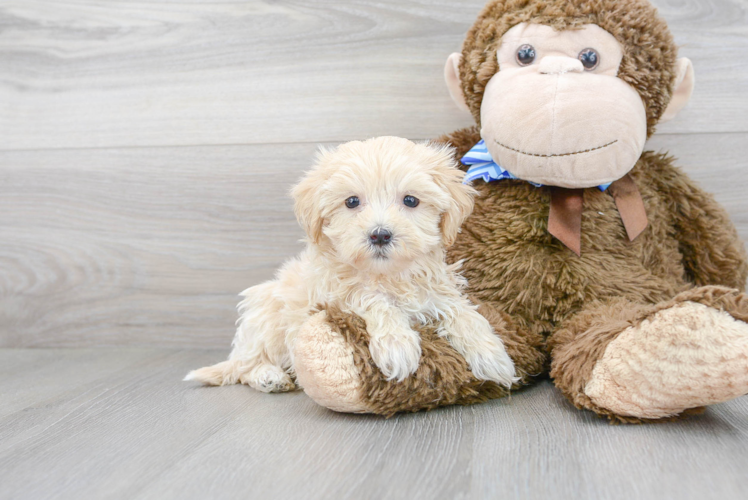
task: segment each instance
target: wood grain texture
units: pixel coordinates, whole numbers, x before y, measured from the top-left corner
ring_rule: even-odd
[[[0,350],[0,398],[4,403],[0,423],[0,499],[67,499],[90,498],[135,499],[273,498],[304,499],[352,498],[475,499],[487,498],[528,499],[744,499],[748,481],[745,469],[745,450],[748,445],[748,397],[712,407],[704,415],[665,425],[615,426],[575,409],[547,382],[505,399],[471,407],[453,407],[384,420],[378,417],[337,414],[316,405],[301,392],[266,396],[243,386],[204,388],[179,381],[187,370],[224,357],[222,352],[141,349]]]
[[[303,233],[295,221],[287,190],[315,158],[315,144],[287,144],[283,145],[33,151],[0,152],[2,191],[0,210],[0,347],[143,345],[202,348],[230,346],[238,292],[272,277],[279,264],[300,250]],[[661,135],[649,142],[652,149],[666,151],[681,157],[678,163],[728,208],[744,240],[748,241],[748,200],[745,196],[748,149],[748,133],[731,134]]]
[[[264,1],[191,2],[109,0],[4,0],[0,10],[0,149],[22,149],[342,141],[379,135],[430,137],[471,123],[451,102],[441,76],[447,55],[456,50],[485,0],[448,1],[444,0]],[[698,84],[692,103],[677,120],[662,127],[664,133],[748,132],[748,17],[744,0],[655,0],[655,4],[667,20],[684,55],[694,60]]]
[[[451,104],[442,77],[443,62],[458,46],[485,0],[224,1],[4,0],[0,5],[0,347],[39,347],[35,349],[0,349],[0,499],[417,498],[743,499],[747,488],[748,398],[710,408],[705,415],[673,424],[615,427],[571,407],[547,381],[507,399],[467,408],[449,408],[390,419],[336,414],[317,406],[302,393],[263,395],[244,387],[202,388],[179,381],[188,370],[225,358],[231,340],[238,291],[271,277],[282,261],[299,251],[302,233],[294,220],[287,189],[311,163],[317,143],[331,144],[385,134],[424,140],[472,123]],[[655,0],[686,56],[694,60],[698,87],[688,108],[649,142],[652,149],[672,151],[681,166],[726,205],[744,240],[748,240],[748,200],[745,196],[748,147],[748,7],[743,0]]]
[[[0,202],[0,263],[2,344],[19,346],[141,344],[205,346],[218,337],[225,346],[232,336],[237,294],[248,286],[271,278],[281,261],[300,250],[303,233],[295,221],[287,191],[312,160],[316,147],[310,144],[274,147],[169,148],[1,153],[3,192]]]

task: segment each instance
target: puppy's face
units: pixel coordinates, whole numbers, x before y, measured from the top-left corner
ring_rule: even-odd
[[[337,259],[364,270],[386,272],[406,267],[415,259],[453,242],[461,224],[472,210],[474,189],[462,184],[463,173],[453,167],[452,150],[442,146],[424,145],[393,137],[381,137],[362,142],[345,143],[333,151],[323,151],[315,166],[292,192],[296,202],[296,213],[312,244],[326,246],[333,251]]]

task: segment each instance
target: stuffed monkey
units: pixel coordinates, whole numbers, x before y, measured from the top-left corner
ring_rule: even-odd
[[[475,208],[449,252],[450,261],[462,261],[471,297],[505,344],[520,378],[513,390],[547,375],[575,406],[621,422],[637,422],[675,417],[748,393],[748,297],[743,293],[748,270],[744,247],[724,210],[674,165],[671,157],[642,151],[656,124],[673,117],[688,102],[695,79],[690,61],[680,58],[666,25],[646,0],[492,0],[486,5],[464,41],[462,53],[449,56],[444,72],[453,100],[473,115],[477,125],[439,138],[454,147],[468,178],[480,192]],[[432,327],[422,329],[422,358],[418,370],[403,382],[388,381],[379,373],[368,352],[366,327],[362,320],[334,310],[323,310],[311,318],[297,339],[294,356],[298,382],[316,402],[338,411],[390,414],[450,404],[469,404],[508,394],[508,389],[473,378],[468,365]]]

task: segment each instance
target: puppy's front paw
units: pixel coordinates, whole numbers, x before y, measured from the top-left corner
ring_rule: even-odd
[[[504,386],[509,387],[515,382],[519,380],[515,375],[515,368],[513,362],[507,353],[503,344],[498,337],[493,337],[490,342],[485,341],[478,345],[473,345],[468,348],[462,353],[469,365],[474,376],[479,379],[492,381]]]
[[[396,380],[400,382],[415,372],[418,367],[421,355],[420,338],[419,334],[412,330],[403,330],[371,335],[369,347],[373,361],[388,380]]]
[[[440,335],[447,338],[452,346],[465,358],[474,376],[478,379],[492,381],[508,388],[520,379],[515,376],[514,363],[507,353],[501,338],[495,334],[489,322],[474,309],[466,308],[452,320],[444,323],[439,331]]]

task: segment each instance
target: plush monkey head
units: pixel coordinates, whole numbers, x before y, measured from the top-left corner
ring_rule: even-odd
[[[480,126],[481,134],[494,161],[519,178],[536,183],[571,188],[584,188],[607,184],[622,177],[633,168],[656,124],[673,117],[687,103],[693,89],[694,77],[689,59],[676,59],[677,49],[667,27],[647,0],[494,0],[488,3],[467,35],[462,52],[450,55],[445,68],[445,77],[451,94],[458,106],[471,112]]]

